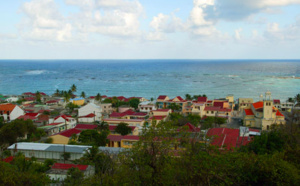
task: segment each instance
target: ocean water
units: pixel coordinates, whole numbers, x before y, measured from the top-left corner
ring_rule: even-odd
[[[259,100],[259,95],[271,90],[273,99],[280,99],[284,101],[289,97],[293,97],[300,92],[300,75],[300,60],[0,60],[0,94],[6,95],[40,91],[50,94],[54,93],[56,89],[63,90],[68,90],[74,83],[77,87],[77,94],[83,91],[89,96],[98,94],[112,96],[140,96],[148,98],[154,97],[155,98],[160,95],[169,95],[169,97],[179,96],[183,96],[188,93],[192,95],[205,94],[211,99],[224,97],[228,94],[233,94],[236,99],[240,97],[251,97],[255,100]]]

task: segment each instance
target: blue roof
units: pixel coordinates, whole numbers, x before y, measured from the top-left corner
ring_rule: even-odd
[[[85,99],[81,97],[79,98],[70,99],[73,101],[73,100],[76,101],[80,100],[84,100]]]

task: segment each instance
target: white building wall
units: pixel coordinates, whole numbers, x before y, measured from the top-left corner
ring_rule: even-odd
[[[15,107],[10,114],[10,120],[14,120],[18,118],[20,116],[24,115],[25,114],[24,110],[19,107],[20,106],[15,106]]]
[[[85,116],[92,113],[96,115],[95,119],[96,121],[100,121],[101,119],[102,113],[101,115],[102,109],[101,107],[91,103],[90,103],[84,106],[79,109],[78,110],[78,114],[79,118],[81,116]]]

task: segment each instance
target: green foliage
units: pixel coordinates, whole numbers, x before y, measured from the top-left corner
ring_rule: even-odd
[[[0,144],[8,144],[10,145],[16,142],[18,138],[23,137],[27,134],[29,137],[37,131],[36,126],[34,126],[32,120],[28,120],[24,121],[23,119],[20,120],[18,119],[4,125],[0,130]]]
[[[185,97],[186,100],[192,100],[192,96],[190,94],[186,94]]]
[[[133,98],[129,100],[129,103],[130,107],[134,107],[132,108],[137,109],[140,102],[141,101],[137,98]]]
[[[72,186],[75,185],[79,185],[83,182],[84,178],[84,174],[77,168],[71,168],[68,170],[67,177],[64,182],[64,185],[68,185]]]
[[[174,112],[175,111],[179,111],[181,108],[181,106],[175,103],[171,103],[167,108],[172,110]]]
[[[81,132],[78,139],[78,142],[88,145],[103,146],[105,146],[108,142],[107,135],[108,137],[108,131],[104,131],[100,132],[100,133],[95,130],[85,130]]]
[[[103,103],[112,103],[112,100],[110,99],[104,99]]]
[[[73,84],[70,89],[72,92],[76,92],[77,90],[77,88],[75,84]]]
[[[83,98],[87,97],[86,96],[85,92],[83,90],[80,96]]]
[[[202,130],[214,127],[218,127],[216,126],[222,124],[226,123],[226,119],[224,118],[218,117],[214,117],[210,116],[208,117],[207,117],[203,120],[201,124],[201,128]]]
[[[171,113],[169,119],[173,124],[175,126],[182,126],[188,123],[190,123],[194,125],[194,126],[198,126],[200,123],[201,117],[198,115],[190,114],[186,116],[185,116],[181,114],[177,113],[173,112],[175,113]]]
[[[71,113],[75,108],[79,108],[79,106],[75,104],[74,104],[71,102],[66,105],[67,110],[68,108]]]
[[[53,143],[53,138],[48,138],[43,142],[48,143]]]
[[[122,122],[118,124],[115,130],[115,132],[116,132],[124,136],[125,135],[126,135],[130,134],[132,130],[131,129],[128,125],[129,124],[125,123]]]
[[[71,155],[69,152],[64,152],[62,155],[62,157],[65,161],[69,159],[70,159]]]
[[[100,93],[98,93],[95,98],[96,101],[101,102],[102,98]]]

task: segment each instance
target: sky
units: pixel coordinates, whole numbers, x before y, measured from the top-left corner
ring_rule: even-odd
[[[11,1],[5,0],[0,0],[0,59],[300,59],[300,0],[15,0]]]

